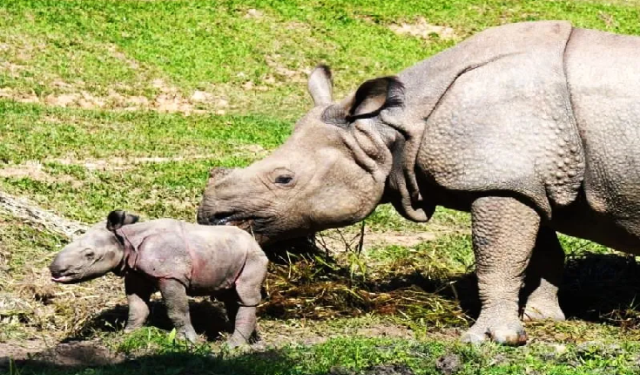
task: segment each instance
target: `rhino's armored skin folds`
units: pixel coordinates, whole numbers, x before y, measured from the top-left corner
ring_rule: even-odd
[[[268,157],[244,169],[213,169],[198,211],[199,223],[227,223],[251,229],[263,242],[275,241],[357,222],[368,215],[380,203],[391,203],[407,219],[427,222],[437,205],[470,212],[482,310],[477,322],[462,338],[475,343],[488,339],[507,344],[524,344],[526,337],[520,319],[565,319],[556,297],[565,257],[556,234],[560,232],[595,241],[620,250],[639,254],[640,244],[640,38],[574,28],[565,21],[544,21],[511,24],[488,29],[394,76],[365,81],[356,92],[338,103],[331,100],[331,77],[327,67],[318,67],[309,77],[309,89],[315,105],[296,125],[291,137]],[[523,301],[518,296],[524,286]]]
[[[141,327],[148,318],[150,295],[159,289],[167,306],[168,314],[181,337],[195,343],[196,334],[190,320],[188,305],[188,296],[211,296],[224,302],[230,320],[234,325],[234,331],[228,343],[232,346],[247,343],[256,327],[256,307],[261,299],[261,286],[266,276],[268,260],[258,244],[247,232],[234,227],[219,227],[203,226],[170,219],[161,219],[139,223],[136,216],[113,210],[106,223],[97,224],[81,237],[65,247],[56,257],[50,266],[53,281],[64,283],[75,283],[101,276],[109,272],[124,276],[129,312],[126,330],[130,331]]]

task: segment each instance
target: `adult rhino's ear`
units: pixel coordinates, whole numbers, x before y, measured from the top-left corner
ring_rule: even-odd
[[[376,116],[381,110],[393,107],[402,107],[404,104],[404,85],[394,76],[378,78],[366,81],[359,87],[352,99],[348,110],[350,121],[359,118],[363,118]]]
[[[399,81],[397,77],[381,77],[364,82],[357,90],[354,94],[352,94],[339,103],[331,105],[325,109],[322,115],[323,122],[337,125],[346,126],[359,118],[369,118],[377,116],[382,110],[394,107],[400,107],[404,106],[404,85]]]
[[[139,216],[133,215],[121,210],[115,210],[110,212],[107,218],[107,229],[111,231],[115,231],[123,226],[135,223],[139,221]]]
[[[311,73],[308,80],[308,90],[314,102],[314,106],[329,105],[332,101],[332,75],[328,66],[321,64],[316,67]]]

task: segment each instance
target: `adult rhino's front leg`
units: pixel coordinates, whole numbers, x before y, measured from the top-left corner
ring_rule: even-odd
[[[519,304],[519,293],[523,283],[524,273],[535,244],[541,218],[534,209],[514,198],[500,197],[485,197],[476,200],[472,205],[472,238],[476,261],[476,269],[479,286],[479,294],[482,305],[480,316],[476,322],[463,336],[463,341],[475,343],[482,342],[488,337],[499,343],[514,345],[525,344],[526,334],[518,316]]]

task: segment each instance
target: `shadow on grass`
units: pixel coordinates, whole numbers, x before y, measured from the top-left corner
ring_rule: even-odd
[[[567,317],[596,322],[604,322],[626,328],[640,328],[640,299],[640,266],[633,256],[612,254],[587,254],[577,258],[570,258],[565,267],[564,281],[559,294],[560,303]]]
[[[222,303],[216,301],[212,301],[207,298],[196,301],[192,299],[189,304],[192,322],[196,333],[204,335],[208,341],[218,340],[223,332],[232,332],[232,328],[228,320]],[[63,342],[85,339],[93,336],[95,332],[113,332],[123,330],[127,319],[128,307],[124,305],[119,305],[113,308],[105,310],[90,320],[82,327],[78,333],[67,338]],[[147,325],[169,331],[173,329],[173,325],[169,319],[167,314],[166,307],[162,300],[155,300],[150,303],[150,314]]]
[[[291,359],[278,350],[272,350],[229,356],[200,352],[173,352],[141,356],[134,358],[115,357],[109,362],[97,360],[103,353],[105,349],[97,345],[92,349],[87,347],[82,350],[71,351],[65,356],[59,356],[52,358],[38,354],[32,359],[20,360],[10,364],[0,364],[0,370],[12,368],[21,375],[36,374],[48,375],[67,374],[123,375],[130,374],[212,374],[220,375],[229,374],[294,374],[295,364]]]
[[[141,356],[134,358],[120,358],[108,363],[98,361],[97,363],[90,357],[86,357],[87,350],[80,351],[80,355],[71,355],[63,360],[44,360],[34,359],[17,361],[8,366],[0,362],[0,370],[6,368],[14,373],[24,375],[38,374],[45,375],[72,374],[113,375],[142,374],[172,374],[251,375],[255,374],[268,375],[274,374],[283,375],[313,374],[322,375],[356,375],[354,371],[344,368],[338,362],[332,365],[313,363],[306,362],[286,349],[278,349],[232,355],[214,354],[203,352],[198,353],[174,352]],[[388,364],[369,365],[359,370],[358,374],[369,375],[414,375],[413,370],[405,364],[387,360]],[[96,345],[93,359],[102,354],[103,349]]]

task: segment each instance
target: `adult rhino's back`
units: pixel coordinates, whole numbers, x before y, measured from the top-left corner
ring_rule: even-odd
[[[559,223],[560,230],[628,251],[636,249],[640,235],[640,38],[574,28],[567,21],[546,21],[505,25],[487,30],[449,49],[402,72],[399,76],[406,85],[407,105],[402,120],[410,124],[427,122],[417,158],[418,167],[436,184],[450,191],[500,191],[517,194],[533,203],[544,216]]]

